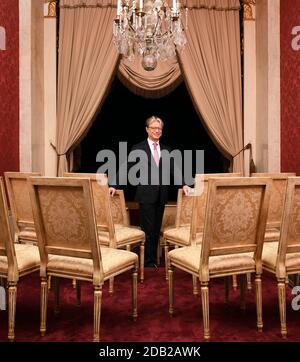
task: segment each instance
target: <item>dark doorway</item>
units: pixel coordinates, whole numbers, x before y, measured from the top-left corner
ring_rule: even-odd
[[[92,126],[80,145],[81,161],[76,171],[81,172],[90,172],[95,173],[100,166],[96,161],[96,156],[99,151],[103,149],[109,149],[118,154],[119,146],[119,142],[128,142],[128,153],[132,146],[146,138],[145,125],[145,120],[152,115],[157,115],[164,121],[165,125],[161,142],[169,146],[173,149],[186,150],[204,150],[204,173],[211,173],[225,172],[228,167],[228,162],[223,156],[214,144],[202,124],[202,122],[195,110],[184,82],[181,83],[171,94],[159,99],[147,99],[137,96],[128,90],[116,77],[113,82],[111,89],[103,105]],[[125,189],[126,200],[133,200],[134,196],[134,189],[127,187]],[[177,187],[171,187],[169,200],[176,200],[177,194]]]

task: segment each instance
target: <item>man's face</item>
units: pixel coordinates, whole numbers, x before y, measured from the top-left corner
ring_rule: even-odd
[[[148,126],[150,127],[146,127],[146,131],[150,140],[154,142],[157,142],[160,138],[162,134],[162,127],[159,121],[154,121]]]

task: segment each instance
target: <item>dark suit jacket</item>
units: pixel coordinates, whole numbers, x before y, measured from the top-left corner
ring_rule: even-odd
[[[168,185],[162,185],[162,160],[163,154],[162,152],[158,169],[156,165],[150,149],[147,139],[137,144],[132,147],[132,151],[137,150],[143,150],[147,155],[147,165],[144,165],[147,170],[148,181],[146,185],[141,184],[137,185],[136,194],[135,199],[140,203],[153,203],[157,202],[166,203],[168,199]],[[170,152],[171,150],[170,148],[160,143],[160,151],[166,150]],[[156,184],[151,183],[151,176],[153,179],[153,173],[157,173],[154,177]],[[131,162],[129,167],[132,166]],[[168,172],[172,172],[170,169]]]
[[[164,165],[164,173],[174,176],[174,163],[171,159],[170,167],[166,167],[167,162],[163,163],[162,159],[164,158],[163,149],[172,152],[170,148],[160,143],[161,156],[159,166],[157,167],[151,152],[147,139],[131,147],[131,152],[136,151],[143,151],[142,154],[146,156],[136,160],[137,161],[129,161],[127,166],[128,174],[134,165],[138,166],[142,171],[137,173],[137,178],[141,178],[145,182],[139,182],[136,186],[136,191],[135,200],[140,203],[153,203],[157,202],[166,203],[168,199],[168,185],[162,183],[162,165]],[[116,179],[116,183],[110,184],[110,186],[119,187],[119,183],[120,169]],[[141,172],[145,173],[141,176]]]

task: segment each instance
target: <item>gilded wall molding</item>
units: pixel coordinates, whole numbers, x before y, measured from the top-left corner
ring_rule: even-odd
[[[48,5],[47,7],[47,11],[44,17],[49,18],[51,18],[56,17],[56,13],[57,1],[55,0],[53,1],[46,1],[46,5]]]
[[[255,20],[255,17],[253,15],[253,8],[256,4],[256,0],[244,0],[243,3],[244,17],[244,21]]]

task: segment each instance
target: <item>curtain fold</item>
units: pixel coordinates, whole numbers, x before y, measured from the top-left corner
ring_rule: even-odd
[[[141,57],[136,56],[133,62],[131,62],[125,58],[121,59],[118,70],[118,77],[127,88],[137,95],[147,98],[159,98],[165,96],[173,91],[179,84],[182,80],[180,68],[176,58],[162,62],[158,62],[157,67],[151,72],[144,70],[141,64]]]
[[[106,7],[92,6],[64,7],[67,6],[85,4],[94,5],[101,2],[94,0],[61,0],[58,72],[58,97],[56,150],[58,155],[58,176],[69,170],[68,159],[73,148],[91,124],[91,120],[104,99],[118,61],[118,54],[112,43],[112,25],[116,10],[110,6]]]
[[[197,110],[201,114],[207,129],[215,143],[223,153],[233,161],[233,171],[243,172],[243,152],[234,157],[243,147],[241,70],[239,9],[229,9],[240,4],[234,0],[193,0],[198,4],[214,5],[220,7],[218,11],[207,8],[192,8],[189,12],[187,36],[187,44],[184,50],[179,55],[179,59],[186,84]]]

